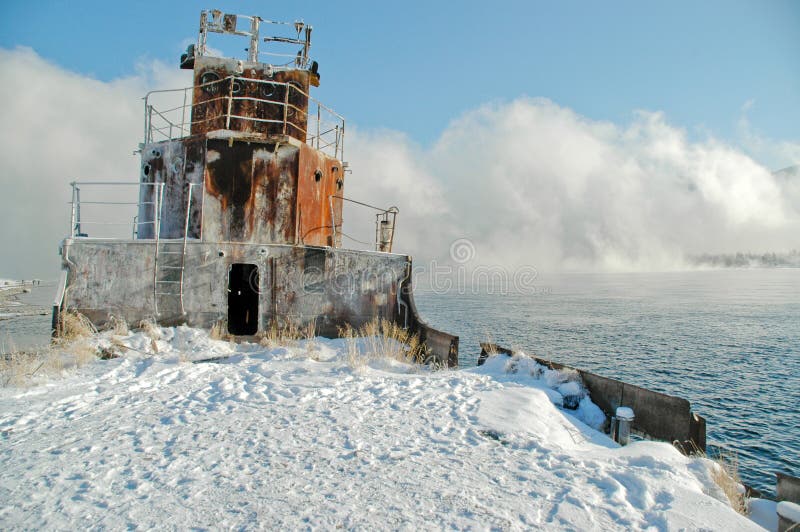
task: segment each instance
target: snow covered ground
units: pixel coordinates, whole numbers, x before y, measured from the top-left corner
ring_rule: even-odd
[[[146,528],[213,528],[512,529],[683,529],[746,530],[760,527],[732,510],[709,474],[710,461],[684,457],[666,443],[638,442],[622,448],[581,421],[596,422],[592,403],[586,398],[576,412],[558,408],[562,395],[552,389],[569,383],[508,358],[492,359],[480,369],[433,372],[388,360],[372,359],[365,365],[354,362],[344,340],[318,339],[291,347],[270,348],[252,344],[236,345],[210,339],[203,331],[181,327],[161,330],[158,342],[141,331],[116,338],[131,349],[115,360],[97,361],[30,387],[0,389],[0,527],[7,529]],[[112,347],[110,332],[90,341]],[[221,356],[217,362],[191,362]]]

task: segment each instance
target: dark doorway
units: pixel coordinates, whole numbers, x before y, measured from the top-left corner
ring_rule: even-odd
[[[251,264],[236,263],[231,265],[229,273],[228,292],[228,333],[235,335],[255,335],[258,330],[259,286],[259,274],[257,265]]]

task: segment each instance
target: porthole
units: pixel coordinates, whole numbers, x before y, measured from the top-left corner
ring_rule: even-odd
[[[232,85],[232,94],[237,95],[241,93],[242,91],[242,84],[241,82],[237,80],[233,80]]]
[[[145,177],[149,176],[151,171],[151,165],[149,164],[144,164],[142,168],[142,172]]]
[[[172,162],[171,166],[172,172],[177,175],[181,174],[183,169],[183,161],[181,158],[177,158]]]
[[[315,180],[316,182],[320,182],[323,175],[322,171],[319,169],[317,169],[314,174]]]
[[[213,71],[207,71],[202,73],[199,80],[201,85],[204,92],[210,95],[215,95],[219,93],[220,85],[219,83],[214,83],[220,81],[220,75]]]
[[[262,97],[271,99],[276,93],[276,86],[271,83],[263,83],[261,89]]]
[[[336,183],[337,183],[337,190],[341,190],[343,186],[343,181],[340,179],[338,179]]]

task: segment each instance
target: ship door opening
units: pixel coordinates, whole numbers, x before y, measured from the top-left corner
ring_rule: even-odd
[[[230,266],[228,285],[228,333],[235,335],[254,335],[258,332],[259,300],[259,277],[258,266],[254,264],[236,263]]]

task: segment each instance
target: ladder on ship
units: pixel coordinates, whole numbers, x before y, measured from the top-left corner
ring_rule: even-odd
[[[163,184],[159,189],[156,212],[155,229],[154,278],[153,280],[154,298],[154,310],[156,317],[181,317],[186,314],[184,304],[184,283],[186,263],[187,242],[191,209],[192,189],[195,183],[190,183],[184,220],[182,239],[168,239],[162,240],[160,236],[161,224],[161,215],[163,203]]]
[[[154,284],[154,299],[156,316],[163,316],[185,315],[183,295],[185,264],[185,240],[161,240],[157,238],[156,242]]]

